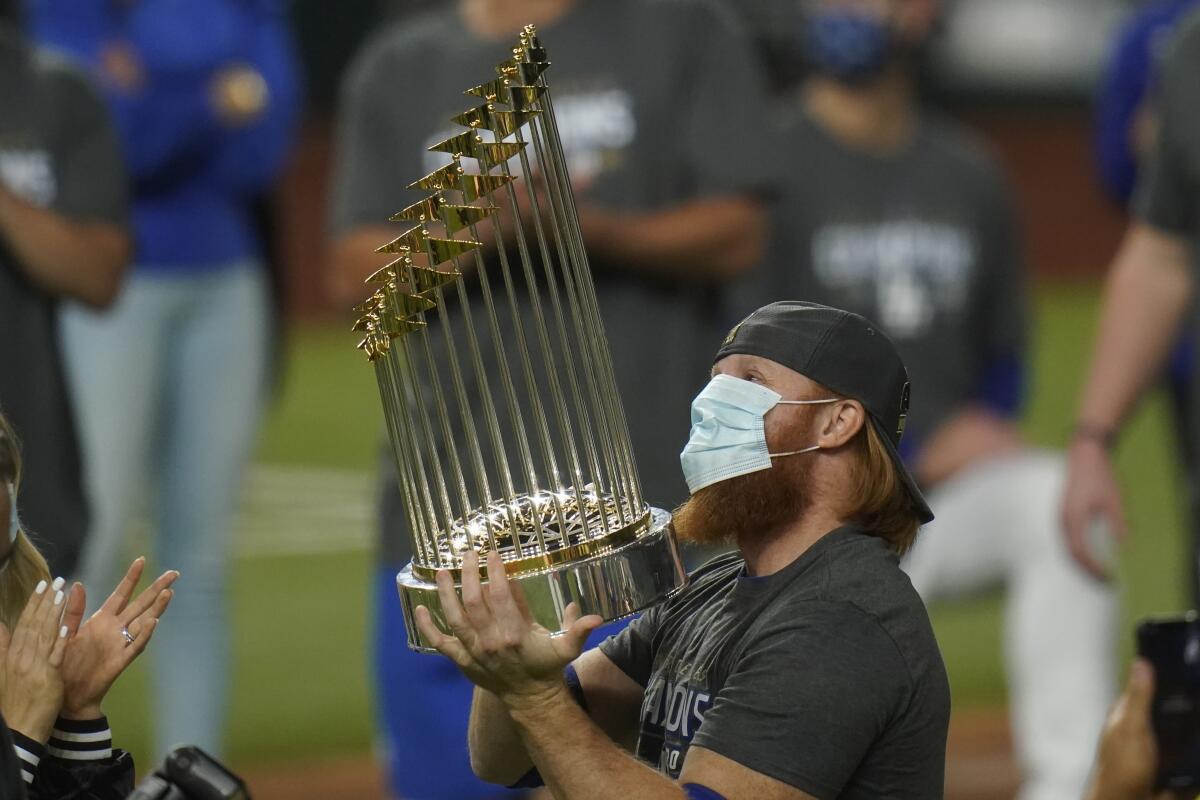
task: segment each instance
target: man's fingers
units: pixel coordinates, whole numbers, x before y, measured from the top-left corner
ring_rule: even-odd
[[[123,611],[140,579],[145,566],[145,557],[139,557],[132,562],[125,575],[100,609],[116,616]]]
[[[451,630],[455,631],[468,629],[469,625],[455,589],[452,577],[447,570],[439,570],[436,577],[439,598],[443,616]]]
[[[488,556],[486,564],[486,571],[488,583],[488,599],[492,609],[497,611],[501,608],[508,610],[516,610],[506,572],[502,558],[497,551],[491,551]]]
[[[81,624],[86,607],[86,591],[81,583],[75,582],[71,587],[67,596],[62,622],[68,629],[68,638],[73,637]]]
[[[125,625],[140,616],[156,602],[161,594],[179,578],[180,572],[173,570],[169,570],[161,575],[149,586],[138,595],[118,616]]]
[[[532,626],[535,622],[534,618],[530,610],[522,588],[519,583],[511,582],[509,584],[512,599],[526,624]]]
[[[453,661],[462,668],[468,665],[474,661],[463,644],[456,637],[445,634],[436,625],[429,610],[424,606],[418,606],[415,610],[415,618],[416,624],[423,637],[439,652]]]
[[[462,606],[471,625],[479,631],[491,624],[491,611],[482,593],[478,555],[473,551],[469,551],[464,556],[461,570],[462,598]]]
[[[593,631],[603,624],[603,618],[598,615],[590,615],[579,618],[579,609],[577,603],[570,603],[565,611],[564,618],[567,629],[561,636],[557,637],[556,645],[559,653],[573,658],[578,656],[582,651],[587,639]]]

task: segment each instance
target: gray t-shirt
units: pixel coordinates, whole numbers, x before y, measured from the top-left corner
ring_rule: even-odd
[[[962,406],[981,399],[1011,412],[1018,399],[1026,320],[1023,267],[1012,199],[996,163],[965,133],[942,119],[924,118],[913,141],[902,151],[890,156],[874,156],[841,145],[793,102],[782,112],[780,121],[786,149],[778,161],[782,186],[770,258],[738,291],[738,311],[744,314],[769,301],[784,299],[815,301],[857,312],[879,324],[895,341],[912,378],[912,403],[905,436],[906,455]]]
[[[751,193],[770,186],[773,164],[765,157],[766,115],[759,71],[746,40],[727,10],[708,0],[579,0],[563,18],[538,30],[554,64],[547,73],[571,174],[580,201],[623,211],[666,209],[689,200]],[[332,218],[336,234],[380,222],[418,197],[402,187],[443,163],[446,155],[424,153],[428,145],[463,130],[447,120],[479,101],[463,94],[464,89],[491,79],[511,42],[479,40],[465,29],[454,2],[444,8],[387,30],[367,48],[347,76],[341,112]],[[651,277],[629,265],[592,262],[598,297],[646,497],[654,504],[670,508],[687,496],[677,457],[688,436],[690,401],[707,380],[710,356],[727,329],[713,283]],[[401,564],[410,551],[393,478],[385,477],[383,555],[386,563]],[[476,328],[486,328],[480,304],[475,305]],[[441,336],[431,331],[432,345],[442,348]]]
[[[1156,104],[1160,114],[1161,126],[1155,154],[1139,183],[1135,201],[1136,213],[1147,223],[1156,228],[1200,243],[1200,83],[1200,9],[1181,22],[1163,65]]]
[[[13,32],[0,26],[0,182],[10,191],[37,206],[49,208],[73,219],[125,223],[125,182],[119,145],[112,131],[103,102],[81,74],[56,57],[26,46]],[[56,324],[56,299],[30,283],[0,234],[0,407],[11,421],[23,443],[24,469],[19,508],[24,526],[33,533],[57,573],[73,573],[88,522],[73,415],[64,380]]]
[[[687,589],[636,619],[627,629],[600,644],[601,651],[645,690],[636,756],[677,779],[690,745],[696,744],[819,798],[941,798],[950,700],[948,677],[924,606],[883,541],[850,527],[830,532],[785,569],[766,577],[749,577],[738,554],[721,555],[695,572]]]
[[[1156,104],[1160,114],[1160,128],[1154,156],[1139,178],[1134,207],[1138,217],[1154,228],[1184,238],[1194,246],[1194,257],[1200,257],[1200,82],[1200,9],[1182,21],[1163,62]],[[1195,393],[1191,413],[1194,420],[1200,420],[1200,393]],[[1200,427],[1192,424],[1193,449],[1200,447]],[[1200,318],[1193,316],[1195,336],[1200,337]],[[1195,314],[1200,314],[1200,304],[1193,303]]]

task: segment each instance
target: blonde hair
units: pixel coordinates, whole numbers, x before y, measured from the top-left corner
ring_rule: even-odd
[[[51,576],[47,562],[24,530],[19,529],[6,565],[0,573],[0,620],[11,632],[39,580],[49,580]],[[21,472],[21,459],[19,443],[6,417],[0,411],[0,484],[10,475],[14,491],[9,501],[15,503],[19,488]],[[7,517],[0,524],[7,536]]]
[[[868,421],[852,442],[858,456],[851,473],[850,483],[852,508],[845,518],[862,527],[865,531],[885,540],[893,551],[901,555],[911,547],[920,525],[919,516],[912,499],[876,429]]]

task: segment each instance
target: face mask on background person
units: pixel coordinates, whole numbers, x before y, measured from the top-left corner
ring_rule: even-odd
[[[779,394],[763,386],[727,375],[716,375],[693,401],[691,411],[691,428],[689,440],[680,457],[685,479],[692,494],[707,486],[729,478],[771,468],[771,458],[811,452],[821,448],[815,445],[799,450],[770,454],[766,440],[764,415],[777,404],[802,405],[824,404],[838,402],[836,398],[814,400],[783,400]]]
[[[890,61],[895,50],[895,38],[887,18],[862,9],[830,7],[822,2],[806,5],[802,18],[803,32],[802,38],[805,55],[812,68],[837,80],[850,84],[867,83],[881,74]]]

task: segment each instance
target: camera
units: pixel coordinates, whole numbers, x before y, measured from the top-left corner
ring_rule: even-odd
[[[182,746],[167,755],[161,767],[141,782],[126,800],[250,800],[250,795],[243,781],[200,748],[193,746]]]

